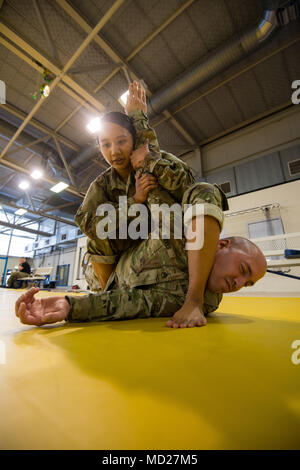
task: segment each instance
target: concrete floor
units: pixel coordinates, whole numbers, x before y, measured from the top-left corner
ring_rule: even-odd
[[[300,449],[300,365],[292,362],[300,362],[300,298],[225,297],[219,310],[211,316],[207,327],[174,331],[165,327],[165,319],[150,319],[119,322],[47,325],[41,328],[22,325],[14,315],[14,302],[23,291],[0,289],[0,449],[287,449]],[[299,340],[299,354],[291,347],[294,340]],[[56,292],[39,292],[40,296],[57,295]]]

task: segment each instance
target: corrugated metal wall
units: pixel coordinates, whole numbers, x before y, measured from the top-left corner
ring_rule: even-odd
[[[291,176],[289,169],[288,163],[296,160],[300,160],[300,144],[286,149],[266,155],[260,157],[242,164],[220,170],[204,175],[207,182],[221,184],[229,181],[231,185],[231,192],[226,194],[229,197],[273,186],[279,184],[299,179],[300,173]]]

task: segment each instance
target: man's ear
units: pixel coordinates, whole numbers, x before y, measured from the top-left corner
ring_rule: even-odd
[[[230,239],[220,239],[218,243],[218,248],[221,249],[225,248],[229,248],[229,247],[231,243]]]

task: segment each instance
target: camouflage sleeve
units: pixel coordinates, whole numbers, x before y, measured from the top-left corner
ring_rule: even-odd
[[[140,110],[136,110],[128,114],[133,124],[136,131],[136,143],[135,147],[136,149],[144,145],[147,139],[149,142],[149,149],[154,153],[160,153],[159,145],[156,133],[154,129],[150,127],[149,121],[147,116],[144,112]]]
[[[221,293],[213,293],[206,288],[205,290],[203,307],[204,313],[205,317],[206,316],[210,313],[214,312],[218,308],[223,296]]]
[[[197,204],[204,204],[204,215],[210,216],[215,218],[219,222],[220,228],[222,231],[224,220],[224,216],[223,212],[229,208],[226,196],[223,192],[217,185],[213,185],[208,183],[196,183],[187,189],[184,194],[182,200],[182,208],[185,213],[185,223],[189,222],[186,211],[185,205],[188,204],[193,206]],[[194,215],[191,211],[190,213],[190,219]]]
[[[142,168],[143,172],[149,172],[155,176],[158,182],[163,188],[171,193],[176,199],[181,201],[184,193],[188,187],[194,184],[195,180],[188,166],[178,158],[168,153],[162,152],[159,157],[148,154],[144,160]]]
[[[105,183],[104,178],[99,178],[91,183],[83,202],[78,209],[74,219],[81,231],[92,240],[96,240],[98,238],[97,233],[97,227],[99,222],[105,218],[107,218],[107,223],[106,230],[109,235],[109,227],[114,227],[113,234],[122,225],[124,224],[128,225],[129,221],[135,218],[128,216],[128,210],[131,205],[136,203],[132,197],[127,197],[127,206],[123,208],[119,207],[118,203],[109,201],[105,188]],[[97,215],[97,208],[103,204],[109,204],[108,209],[111,213],[107,212],[102,215]],[[114,224],[114,216],[116,218]]]
[[[136,131],[136,148],[141,147],[148,138],[150,153],[145,157],[142,168],[142,173],[151,173],[157,178],[158,182],[163,188],[171,193],[176,199],[181,201],[184,192],[187,188],[189,186],[195,182],[190,170],[188,166],[181,160],[173,155],[160,150],[157,136],[153,128],[150,127],[149,121],[147,115],[140,110],[129,113],[129,114]]]
[[[79,297],[69,296],[64,297],[69,301],[70,309],[66,318],[66,322],[83,322],[92,321],[96,322],[152,317],[161,317],[171,316],[180,308],[184,301],[185,295],[180,282],[171,282],[152,287],[142,288],[135,288],[125,287],[109,290],[96,294],[91,294]]]

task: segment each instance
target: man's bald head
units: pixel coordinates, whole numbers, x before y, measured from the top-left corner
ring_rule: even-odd
[[[214,292],[233,292],[237,291],[243,287],[254,285],[257,281],[265,275],[267,267],[266,259],[258,246],[249,240],[243,237],[235,236],[237,237],[229,237],[219,240],[213,267],[208,280],[208,288]]]

